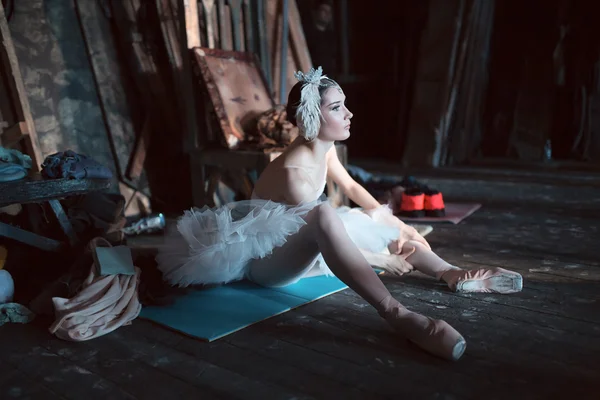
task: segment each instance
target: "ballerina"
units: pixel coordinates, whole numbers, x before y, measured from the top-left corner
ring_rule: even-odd
[[[324,75],[320,67],[305,73],[295,73],[299,82],[290,91],[287,106],[288,119],[299,128],[299,136],[263,172],[256,183],[251,200],[230,203],[220,207],[188,210],[178,221],[176,230],[170,232],[157,257],[158,266],[166,281],[183,287],[192,284],[218,284],[247,279],[263,286],[278,287],[292,284],[305,277],[317,274],[335,275],[371,305],[400,334],[430,353],[449,360],[459,360],[466,348],[466,341],[459,332],[443,320],[435,320],[409,310],[393,298],[373,268],[377,267],[398,275],[408,273],[414,269],[447,283],[451,290],[462,292],[514,293],[522,290],[522,278],[520,274],[500,268],[483,268],[476,270],[465,270],[448,263],[435,254],[428,243],[418,232],[395,217],[388,206],[379,203],[349,175],[337,157],[333,142],[348,139],[353,115],[346,107],[344,92],[336,82]],[[361,209],[332,208],[322,195],[327,177],[331,178]]]

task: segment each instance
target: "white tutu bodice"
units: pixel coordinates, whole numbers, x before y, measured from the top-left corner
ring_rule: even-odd
[[[254,199],[226,204],[220,207],[212,208],[193,209],[185,212],[178,220],[176,227],[167,233],[164,246],[160,248],[156,260],[165,280],[173,285],[184,286],[195,284],[220,284],[245,279],[250,260],[268,256],[274,249],[283,245],[289,236],[295,234],[305,223],[304,216],[322,201],[317,200],[295,206],[291,206],[267,200]],[[350,237],[359,248],[375,252],[385,251],[388,244],[399,236],[399,229],[379,222],[359,210],[341,207],[337,211]],[[323,274],[332,275],[321,255],[313,260],[313,266],[321,269]],[[388,207],[383,206],[376,212],[391,213]]]

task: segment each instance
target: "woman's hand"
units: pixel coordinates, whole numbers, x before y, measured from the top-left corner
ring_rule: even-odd
[[[402,276],[411,273],[415,268],[409,263],[408,263],[403,255],[391,254],[386,256],[386,261],[379,266],[386,273],[395,276]]]
[[[363,211],[376,221],[398,228],[400,232],[397,240],[387,247],[392,254],[400,254],[403,246],[407,241],[412,240],[422,243],[429,249],[432,249],[423,236],[419,234],[415,228],[406,224],[402,221],[392,214],[391,210],[385,206],[381,206],[376,208]]]
[[[431,249],[429,244],[423,236],[419,234],[415,228],[406,224],[400,220],[394,217],[397,221],[397,226],[400,230],[400,234],[397,240],[392,243],[388,246],[390,253],[395,254],[400,254],[405,243],[410,240],[414,240],[420,243],[423,243],[430,251]]]

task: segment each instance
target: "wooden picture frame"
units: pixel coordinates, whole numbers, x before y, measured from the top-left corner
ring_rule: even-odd
[[[247,137],[245,131],[251,128],[258,115],[274,107],[275,103],[270,93],[259,63],[255,55],[251,53],[231,51],[199,47],[193,49],[195,61],[194,69],[196,77],[204,88],[213,106],[222,134],[221,140],[228,149],[238,149]]]

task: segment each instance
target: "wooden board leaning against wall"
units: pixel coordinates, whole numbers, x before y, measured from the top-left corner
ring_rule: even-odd
[[[20,71],[19,65],[3,7],[0,2],[0,37],[1,41],[0,54],[0,73],[2,77],[0,81],[0,145],[10,148],[15,148],[29,155],[32,160],[32,169],[39,172],[42,161],[42,157],[34,124]]]

